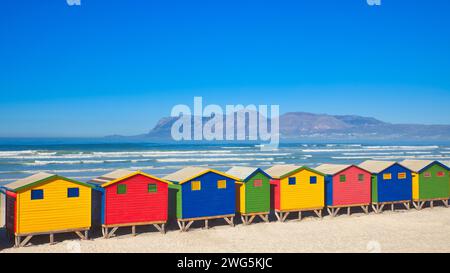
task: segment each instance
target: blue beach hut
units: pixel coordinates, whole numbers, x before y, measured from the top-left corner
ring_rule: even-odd
[[[412,171],[399,163],[391,161],[385,161],[367,160],[359,165],[359,167],[368,171],[372,174],[372,207],[376,213],[380,213],[383,209],[385,205],[391,205],[391,209],[395,210],[395,204],[403,204],[408,209],[410,209],[410,203],[412,199]]]
[[[236,195],[236,183],[239,179],[227,174],[211,169],[200,167],[187,167],[162,178],[175,184],[170,187],[176,190],[176,216],[179,227],[181,231],[187,231],[194,221],[205,221],[205,228],[208,228],[208,220],[223,218],[228,224],[233,225],[236,208],[235,193]]]

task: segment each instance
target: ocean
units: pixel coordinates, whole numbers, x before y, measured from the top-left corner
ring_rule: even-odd
[[[421,159],[432,159],[444,161],[450,161],[450,143],[369,143],[283,143],[277,150],[267,151],[262,151],[259,145],[251,144],[175,144],[141,143],[117,143],[91,139],[55,139],[15,140],[0,140],[0,185],[5,184],[41,171],[56,173],[77,180],[86,181],[119,168],[144,171],[157,176],[162,176],[175,171],[185,166],[202,166],[209,167],[224,171],[233,166],[247,166],[260,167],[264,169],[274,164],[290,164],[305,165],[313,167],[323,163],[357,164],[368,159],[386,160]]]

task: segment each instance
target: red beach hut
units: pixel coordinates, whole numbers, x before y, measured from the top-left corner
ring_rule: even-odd
[[[164,234],[164,227],[168,217],[168,185],[170,182],[139,171],[117,170],[92,180],[90,183],[96,185],[97,194],[94,194],[98,200],[93,202],[94,206],[101,208],[100,217],[104,239],[112,236],[119,227],[132,227],[132,234],[136,234],[135,226],[152,225]],[[108,228],[112,228],[111,232]]]
[[[371,200],[371,173],[357,166],[353,165],[329,164],[322,164],[315,169],[325,174],[325,200],[329,214],[334,217],[336,216],[340,209],[347,208],[347,214],[350,214],[352,207],[361,207],[367,214]]]

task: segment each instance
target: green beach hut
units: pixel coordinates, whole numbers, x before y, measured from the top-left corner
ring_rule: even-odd
[[[445,162],[441,162],[445,165],[446,168],[447,166],[448,174],[448,196],[450,199],[450,161],[443,161]]]
[[[448,207],[448,202],[450,191],[450,187],[449,168],[438,161],[426,160],[404,160],[401,164],[413,171],[413,181],[412,185],[413,189],[413,204],[417,210],[422,209],[426,202],[429,202],[431,207],[433,207],[435,201],[442,201],[445,207]]]
[[[269,221],[268,217],[270,210],[270,181],[271,177],[262,170],[258,168],[244,167],[234,167],[227,171],[227,174],[239,179],[236,183],[236,210],[241,216],[242,222],[246,225],[250,225],[256,216],[260,217],[263,221],[267,222]]]

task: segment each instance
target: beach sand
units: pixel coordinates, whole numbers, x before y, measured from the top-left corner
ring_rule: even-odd
[[[76,236],[68,235],[55,235],[56,245],[48,245],[48,236],[42,236],[31,241],[33,245],[21,248],[13,248],[9,245],[5,245],[5,236],[3,231],[2,238],[1,252],[15,253],[28,252],[156,252],[213,252],[224,253],[247,252],[421,252],[450,252],[450,210],[443,207],[426,208],[422,211],[410,210],[386,211],[381,214],[371,214],[356,213],[349,216],[342,214],[335,218],[327,216],[322,219],[315,217],[308,217],[300,221],[294,219],[285,223],[274,222],[268,223],[259,222],[248,226],[238,225],[233,228],[223,224],[219,219],[211,229],[205,230],[198,226],[185,233],[181,233],[174,229],[163,235],[158,232],[149,232],[154,228],[144,227],[137,230],[146,232],[133,237],[128,233],[128,228],[117,236],[107,240],[98,237],[88,241],[76,240]]]

